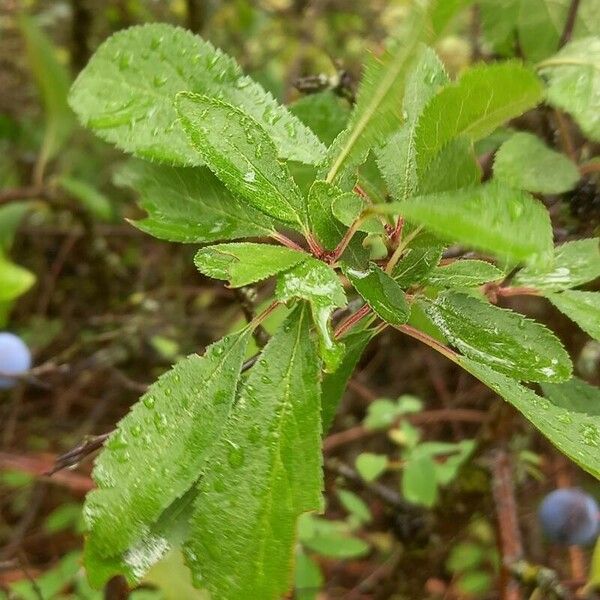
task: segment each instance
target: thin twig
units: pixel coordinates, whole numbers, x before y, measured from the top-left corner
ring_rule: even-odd
[[[572,0],[571,3],[563,31],[560,39],[559,46],[560,47],[564,46],[571,38],[576,21],[578,9],[580,4],[580,0]]]

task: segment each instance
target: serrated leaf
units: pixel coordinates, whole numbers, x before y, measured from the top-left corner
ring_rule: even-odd
[[[362,81],[357,94],[357,100],[347,127],[336,139],[327,152],[326,164],[328,169],[326,179],[330,183],[342,183],[341,187],[346,191],[348,183],[352,185],[355,179],[354,171],[366,158],[370,150],[382,145],[392,132],[399,127],[404,119],[400,100],[403,96],[406,75],[419,48],[420,41],[425,32],[425,12],[420,5],[415,4],[401,31],[387,46],[383,54],[378,57],[370,56],[366,64]]]
[[[141,157],[182,166],[201,164],[201,157],[191,146],[178,121],[173,101],[177,92],[186,91],[217,97],[235,106],[241,107],[264,126],[276,145],[278,156],[311,164],[322,161],[325,149],[314,134],[258,84],[243,74],[235,61],[206,41],[180,28],[165,24],[145,24],[116,33],[101,45],[75,82],[70,95],[70,103],[84,125],[92,129],[103,139],[113,143],[123,150]]]
[[[557,194],[565,192],[575,187],[580,178],[579,171],[574,163],[563,154],[550,149],[535,135],[525,132],[518,132],[507,141],[502,144],[495,156],[494,165],[494,175],[496,179],[502,181],[515,188],[523,189],[534,193],[547,194]]]
[[[518,272],[513,281],[514,285],[532,287],[549,291],[559,291],[581,285],[600,277],[600,240],[596,238],[590,238],[565,243],[555,248],[554,259],[546,269],[535,269],[531,267],[527,267]]]
[[[307,300],[310,304],[316,326],[320,336],[320,351],[328,371],[336,370],[343,358],[343,346],[335,341],[330,326],[330,318],[335,309],[346,305],[346,297],[342,286],[335,271],[324,263],[313,258],[309,258],[293,268],[281,274],[278,278],[275,293],[277,299],[283,303],[295,299]]]
[[[247,237],[270,236],[274,230],[274,225],[270,218],[230,193],[216,177],[206,168],[191,168],[145,163],[140,161],[126,166],[117,177],[118,184],[132,186],[139,194],[139,204],[149,214],[146,218],[133,222],[136,227],[160,239],[188,243],[206,243]]]
[[[309,311],[303,305],[294,311],[283,326],[270,340],[242,389],[218,448],[213,455],[212,464],[198,484],[199,493],[191,523],[191,535],[185,547],[185,553],[197,586],[207,588],[214,598],[225,600],[276,599],[284,595],[290,584],[290,567],[295,539],[296,520],[303,512],[322,509],[321,431],[320,412],[319,368],[316,349],[310,333]]]
[[[538,65],[539,73],[546,81],[547,87],[546,94],[548,103],[571,114],[586,136],[595,141],[600,141],[600,36],[596,36],[573,41],[569,43],[556,54]]]
[[[600,341],[600,292],[591,292],[572,290],[567,290],[559,294],[553,293],[547,293],[546,296],[558,309],[572,320],[584,331],[593,338]]]
[[[36,280],[35,275],[26,269],[17,265],[6,258],[0,250],[0,303],[9,302],[26,293],[34,284]]]
[[[355,289],[377,315],[386,322],[395,325],[401,325],[407,322],[410,315],[410,308],[406,301],[404,292],[396,281],[388,274],[375,264],[371,263],[366,271],[362,271],[350,268],[344,268],[343,271],[350,281]]]
[[[478,260],[457,260],[448,265],[437,267],[429,274],[427,279],[430,284],[440,287],[452,288],[469,287],[474,287],[479,286],[485,283],[502,279],[505,275],[502,271],[493,265],[487,262]]]
[[[248,243],[234,243],[214,245],[200,249],[195,256],[194,261],[199,271],[205,275],[213,278],[227,280],[231,287],[241,287],[267,278],[291,268],[309,258],[309,255],[286,247],[271,245],[246,242]]]
[[[396,133],[392,135],[384,146],[377,151],[377,162],[389,189],[391,196],[398,200],[406,200],[416,193],[419,183],[416,161],[415,135],[418,119],[425,105],[441,86],[447,83],[448,79],[442,63],[433,49],[425,47],[407,76],[403,104],[406,120]],[[444,3],[437,3],[440,7]]]
[[[58,60],[56,51],[50,40],[38,26],[33,19],[25,15],[20,15],[18,19],[19,27],[24,38],[28,63],[44,106],[45,116],[45,129],[43,142],[40,151],[41,161],[46,162],[54,157],[67,140],[75,124],[75,120],[67,102],[67,96],[71,82],[68,68]]]
[[[493,370],[489,367],[463,357],[460,357],[460,365],[479,379],[516,408],[562,452],[595,477],[600,479],[600,457],[598,450],[600,443],[600,433],[597,417],[559,407],[512,379]]]
[[[343,194],[340,189],[333,185],[321,180],[316,180],[311,187],[308,196],[308,212],[311,226],[311,230],[326,250],[333,250],[341,240],[346,230],[346,229],[334,215],[332,211],[332,206],[335,198]]]
[[[350,110],[346,101],[329,91],[304,96],[289,106],[289,110],[293,114],[316,134],[321,141],[328,146],[332,143],[339,133],[345,128],[350,114]]]
[[[322,413],[323,433],[326,434],[330,428],[349,380],[357,365],[361,356],[374,335],[373,330],[354,331],[343,337],[344,349],[343,359],[336,370],[323,374],[322,387]]]
[[[430,100],[421,115],[417,126],[415,140],[417,156],[418,172],[423,173],[427,166],[447,143],[460,136],[465,136],[473,141],[483,138],[508,120],[517,116],[536,105],[542,99],[542,89],[540,81],[532,71],[515,62],[506,62],[472,67],[463,73],[458,82],[445,88]]]
[[[246,330],[225,338],[209,347],[203,357],[193,355],[178,363],[155,383],[120,423],[96,461],[93,476],[98,488],[87,495],[84,511],[89,541],[96,554],[106,558],[120,557],[144,541],[150,529],[171,504],[190,490],[220,437],[235,397],[238,379],[250,331]],[[132,570],[136,560],[135,553],[130,559]]]
[[[277,160],[276,148],[266,131],[257,121],[241,110],[214,98],[187,93],[180,93],[175,100],[182,127],[196,150],[210,169],[233,193],[244,199],[256,208],[266,214],[296,227],[306,226],[307,220],[305,202],[286,165]]]
[[[548,213],[542,204],[524,191],[512,189],[498,182],[492,181],[483,185],[454,191],[415,197],[406,202],[378,205],[372,210],[401,214],[413,223],[421,225],[441,239],[462,244],[485,251],[514,263],[545,261],[551,254],[553,246],[552,229]]]
[[[402,288],[406,288],[414,284],[419,283],[425,280],[427,275],[433,270],[440,260],[444,249],[442,245],[437,244],[432,239],[432,245],[412,245],[407,249],[406,253],[395,266],[392,275],[395,280]]]
[[[452,345],[468,357],[488,365],[498,371],[519,380],[532,381],[560,382],[571,378],[572,366],[569,356],[560,342],[552,332],[542,325],[508,309],[499,308],[470,295],[457,292],[447,292],[439,296],[435,303],[427,303],[424,308],[427,314],[442,331]]]
[[[557,384],[547,383],[542,384],[542,388],[545,396],[555,405],[559,407],[577,412],[584,413],[594,416],[600,416],[600,389],[580,379],[574,377],[566,382]]]

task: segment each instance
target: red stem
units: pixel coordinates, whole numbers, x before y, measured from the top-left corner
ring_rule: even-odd
[[[306,252],[303,248],[295,242],[279,232],[275,231],[270,236],[270,237],[286,247],[302,252]]]
[[[364,317],[370,312],[370,308],[366,303],[357,311],[351,315],[340,324],[334,333],[334,337],[338,339],[356,324]]]

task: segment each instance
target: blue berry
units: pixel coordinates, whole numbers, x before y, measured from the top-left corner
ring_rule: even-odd
[[[599,508],[595,499],[581,490],[574,488],[562,488],[552,492],[545,497],[539,509],[538,514],[542,528],[547,538],[554,543],[565,545],[584,545],[593,541],[598,536],[599,518]]]
[[[11,378],[3,378],[1,374],[14,375],[19,375],[29,370],[31,366],[31,354],[29,349],[23,341],[17,336],[13,334],[5,332],[0,332],[0,385],[0,389],[8,389],[16,386],[16,380]]]

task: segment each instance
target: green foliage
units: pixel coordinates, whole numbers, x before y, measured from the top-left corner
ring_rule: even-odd
[[[455,292],[448,292],[441,295],[436,302],[424,305],[426,312],[453,345],[468,357],[491,366],[500,372],[520,380],[560,382],[570,378],[572,371],[571,361],[559,340],[544,326],[506,309],[501,309],[467,294]]]
[[[264,213],[291,225],[306,227],[307,215],[303,197],[286,167],[278,161],[276,147],[266,131],[260,124],[242,110],[211,97],[180,93],[177,97],[177,108],[181,123],[192,144],[207,165],[230,190]]]
[[[376,211],[399,213],[412,222],[421,225],[441,239],[461,243],[473,248],[489,252],[512,263],[531,261],[546,261],[552,250],[552,230],[548,214],[543,205],[525,192],[514,190],[495,181],[483,185],[462,190],[415,197],[405,203],[392,203],[376,207]]]
[[[588,137],[593,140],[600,141],[600,116],[597,99],[600,92],[600,37],[595,36],[573,41],[568,44],[559,52],[542,63],[538,66],[540,75],[547,81],[546,99],[550,104],[571,114]]]
[[[114,211],[109,199],[94,187],[82,180],[66,176],[62,176],[59,182],[62,188],[75,198],[79,200],[85,209],[92,215],[101,220],[110,221],[114,215]]]
[[[136,227],[160,239],[189,243],[205,243],[256,236],[269,236],[275,229],[270,218],[230,193],[216,177],[206,168],[173,167],[140,162],[126,165],[119,174],[117,179],[119,183],[134,188],[140,196],[139,203],[148,214],[146,218],[133,222]]]
[[[162,555],[174,556],[181,546],[196,585],[220,600],[277,599],[289,593],[293,554],[298,555],[297,596],[313,600],[322,575],[306,551],[340,559],[363,556],[371,547],[353,533],[370,519],[369,510],[356,495],[340,489],[339,502],[350,514],[346,521],[327,521],[306,512],[323,510],[321,442],[331,425],[349,379],[369,341],[390,324],[428,344],[475,375],[514,406],[568,456],[598,477],[596,416],[575,399],[584,384],[571,381],[572,364],[560,341],[543,325],[485,301],[522,292],[546,296],[593,337],[600,337],[597,292],[569,291],[600,276],[598,240],[571,241],[554,249],[552,225],[544,204],[527,193],[556,194],[572,189],[580,179],[577,166],[533,135],[506,129],[507,122],[537,105],[544,95],[543,82],[529,67],[514,61],[472,66],[451,83],[439,57],[423,42],[439,34],[469,0],[418,4],[379,56],[369,56],[352,110],[331,91],[300,99],[289,112],[242,72],[234,61],[199,38],[169,25],[148,25],[119,32],[101,46],[72,88],[71,103],[81,120],[106,140],[139,157],[166,164],[130,163],[117,179],[135,190],[147,215],[134,225],[160,239],[205,245],[196,252],[195,264],[203,274],[237,288],[277,277],[271,296],[250,326],[211,345],[204,356],[188,356],[160,378],[120,423],[97,462],[93,475],[98,487],[87,499],[84,512],[88,534],[84,561],[96,586],[117,572],[136,582]],[[528,60],[547,59],[537,66],[552,104],[571,113],[593,141],[595,134],[595,37],[587,54],[577,38],[552,58],[562,34],[563,4],[536,0],[528,14],[519,0],[506,0],[493,45],[510,55],[518,37]],[[401,488],[405,499],[430,508],[473,452],[473,440],[444,445],[424,437],[404,416],[422,408],[417,398],[373,401],[364,422],[366,428],[386,428],[401,452]],[[246,363],[251,332],[279,302],[287,305],[285,321],[268,322],[269,342]],[[393,466],[386,455],[362,452],[355,466],[364,479],[372,482]],[[99,216],[109,217],[108,207],[75,180],[62,179],[62,186]],[[483,586],[478,562],[454,567],[466,589]],[[486,161],[477,156],[497,150],[493,180],[480,184]],[[548,399],[538,396],[519,381],[543,382]],[[448,244],[447,257],[464,256],[466,248],[478,251],[476,259],[441,260]],[[0,245],[8,246],[12,233],[3,234],[0,210]],[[492,5],[482,2],[485,31]],[[178,355],[176,345],[163,354]]]
[[[515,285],[528,286],[547,291],[559,291],[575,287],[594,280],[600,277],[600,240],[596,238],[589,238],[565,243],[555,248],[553,261],[544,268],[527,267],[518,272],[515,278]]]
[[[148,24],[118,32],[102,44],[75,82],[70,95],[70,104],[84,125],[94,130],[99,136],[126,151],[141,157],[182,166],[201,164],[201,157],[193,148],[179,125],[173,100],[177,92],[186,91],[218,97],[224,101],[241,107],[262,124],[274,141],[279,156],[309,163],[318,163],[324,153],[324,148],[315,136],[258,84],[243,74],[235,61],[207,42],[189,32],[164,24]]]
[[[515,134],[501,146],[496,155],[494,165],[494,174],[495,178],[513,187],[526,190],[533,193],[550,194],[557,194],[565,192],[573,188],[580,179],[579,171],[574,163],[562,154],[548,148],[539,138],[532,134],[523,132]]]
[[[415,144],[417,157],[418,172],[422,172],[447,143],[460,136],[465,136],[474,141],[484,138],[509,119],[518,116],[530,108],[534,107],[542,98],[542,88],[540,82],[532,71],[517,63],[501,63],[497,64],[472,67],[462,75],[458,83],[450,85],[434,96],[424,109],[417,124]]]
[[[265,348],[259,361],[244,384],[219,443],[211,456],[212,469],[206,469],[198,485],[199,494],[191,520],[191,536],[185,547],[186,557],[197,585],[206,587],[214,597],[233,599],[276,598],[285,593],[289,585],[289,567],[294,545],[296,519],[301,513],[322,508],[321,490],[323,485],[319,450],[321,441],[320,400],[317,353],[310,333],[309,311],[299,306]]]
[[[304,253],[285,247],[245,242],[247,243],[233,243],[216,245],[204,248],[198,251],[194,260],[197,267],[202,273],[210,277],[229,281],[231,287],[241,287],[270,277],[277,273],[290,269],[308,258]]]

